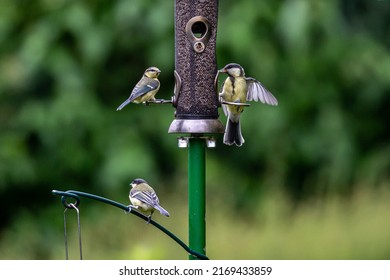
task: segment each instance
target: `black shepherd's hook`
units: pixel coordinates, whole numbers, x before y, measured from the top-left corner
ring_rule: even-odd
[[[80,203],[80,196],[96,200],[117,207],[137,216],[138,217],[146,221],[149,221],[147,216],[142,214],[137,211],[133,211],[131,207],[109,199],[95,195],[83,192],[71,190],[65,191],[52,190],[52,195],[61,195],[61,200],[63,204],[66,208],[72,208],[77,207]],[[172,233],[162,226],[153,220],[150,220],[150,224],[154,226],[160,230],[167,235],[177,243],[185,250],[190,254],[202,260],[208,260],[208,257],[189,248],[185,243]],[[68,197],[75,199],[74,203],[69,204],[66,200],[67,196]]]

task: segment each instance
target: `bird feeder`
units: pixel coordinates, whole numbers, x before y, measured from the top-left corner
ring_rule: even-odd
[[[224,133],[224,128],[218,118],[218,108],[220,104],[214,85],[214,81],[217,73],[216,54],[216,45],[218,4],[217,0],[212,1],[198,0],[191,1],[183,0],[175,0],[175,91],[173,99],[173,105],[176,109],[175,118],[171,124],[168,131],[170,133],[211,134]]]

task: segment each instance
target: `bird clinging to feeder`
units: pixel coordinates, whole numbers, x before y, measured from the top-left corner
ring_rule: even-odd
[[[245,107],[244,103],[247,101],[259,101],[265,104],[276,106],[278,103],[277,99],[258,81],[256,79],[249,77],[245,77],[245,73],[243,67],[235,63],[229,63],[217,73],[226,73],[228,76],[224,82],[221,90],[219,94],[223,101],[223,109],[225,114],[228,118],[223,140],[224,144],[240,146],[245,142],[241,132],[240,117]]]

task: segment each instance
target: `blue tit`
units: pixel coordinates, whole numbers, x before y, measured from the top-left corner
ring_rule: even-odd
[[[160,83],[158,77],[161,72],[157,67],[150,67],[145,70],[142,78],[140,80],[136,85],[133,90],[128,99],[121,104],[117,109],[117,111],[122,109],[131,102],[136,103],[140,103],[150,101],[155,101],[155,96],[158,91],[160,87]]]
[[[234,63],[230,63],[220,70],[218,72],[227,74],[228,76],[223,84],[219,95],[224,101],[234,103],[244,103],[247,101],[259,101],[265,104],[276,106],[278,103],[277,99],[258,81],[256,79],[249,77],[245,77],[244,69],[238,64]],[[244,110],[244,106],[228,104],[223,104],[223,109],[225,114],[228,118],[227,124],[225,130],[223,142],[227,145],[233,145],[240,146],[245,142],[241,132],[240,119],[241,114]]]
[[[164,208],[160,206],[158,198],[153,188],[143,179],[135,179],[130,183],[131,189],[130,188],[129,198],[132,205],[131,207],[135,208],[146,214],[148,217],[148,224],[150,221],[153,213],[156,209],[163,215],[169,217],[169,213]]]

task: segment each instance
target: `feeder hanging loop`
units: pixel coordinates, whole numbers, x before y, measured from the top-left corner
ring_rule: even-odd
[[[80,203],[80,199],[78,195],[71,193],[67,193],[63,195],[62,194],[61,201],[65,208],[70,209],[75,209],[75,207],[78,207]],[[67,197],[70,197],[75,199],[76,200],[75,203],[68,203],[66,200]]]

